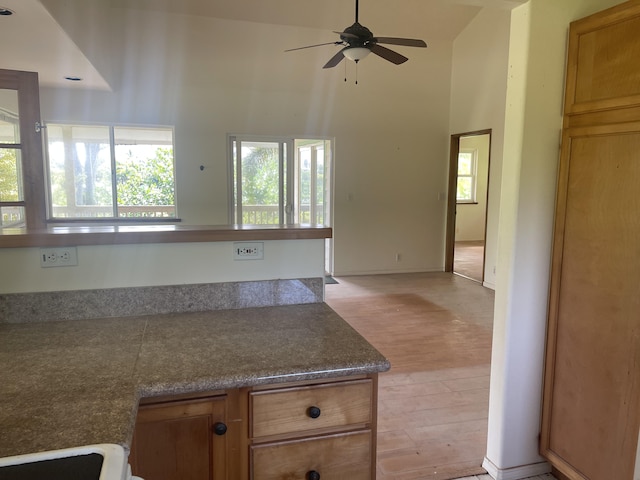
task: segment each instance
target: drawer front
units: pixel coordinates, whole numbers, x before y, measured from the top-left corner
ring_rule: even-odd
[[[371,430],[335,435],[304,440],[259,445],[251,447],[252,480],[271,480],[294,479],[304,480],[311,477],[310,472],[314,471],[318,473],[321,480],[372,480],[371,435]]]
[[[365,380],[299,387],[271,391],[251,392],[251,434],[254,439],[275,435],[292,434],[322,429],[354,425],[370,425],[372,418],[372,380]]]

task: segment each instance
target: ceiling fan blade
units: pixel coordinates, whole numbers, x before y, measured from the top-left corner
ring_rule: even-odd
[[[373,44],[369,46],[371,52],[397,65],[407,62],[408,58],[400,54],[385,47],[383,47],[377,44]]]
[[[390,37],[376,37],[372,40],[377,43],[390,44],[424,48],[428,46],[423,40],[417,39],[400,38]]]
[[[335,33],[341,36],[342,37],[349,38],[353,38],[355,39],[360,38],[356,35],[348,32],[341,32],[335,31],[332,33]]]
[[[327,62],[323,67],[324,69],[331,68],[332,68],[338,65],[344,58],[343,52],[346,48],[346,47],[342,49]]]
[[[285,50],[285,52],[287,52],[305,49],[328,45],[341,45],[344,43],[340,41],[341,42],[330,42],[319,44],[312,45],[301,47],[290,49]]]

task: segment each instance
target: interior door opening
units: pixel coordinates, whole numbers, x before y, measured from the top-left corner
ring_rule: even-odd
[[[490,161],[491,129],[451,135],[446,251],[445,256],[445,271],[449,271],[481,283],[485,280],[485,251]]]

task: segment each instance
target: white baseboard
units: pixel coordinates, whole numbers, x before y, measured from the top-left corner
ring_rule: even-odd
[[[414,268],[392,269],[387,270],[385,269],[377,270],[379,269],[371,270],[334,270],[333,277],[350,276],[382,275],[393,274],[418,273],[443,273],[443,268],[432,268],[416,267]]]
[[[485,457],[482,466],[494,480],[520,480],[551,472],[551,465],[546,462],[544,462],[505,469],[498,468],[495,464]]]
[[[496,289],[495,284],[487,281],[484,281],[483,284],[484,287],[494,290]]]

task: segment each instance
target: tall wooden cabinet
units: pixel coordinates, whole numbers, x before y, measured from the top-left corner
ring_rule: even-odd
[[[541,443],[541,452],[560,473],[572,480],[634,480],[640,423],[640,1],[634,0],[573,23],[570,32],[565,109],[555,226]]]

